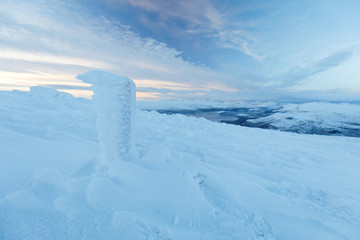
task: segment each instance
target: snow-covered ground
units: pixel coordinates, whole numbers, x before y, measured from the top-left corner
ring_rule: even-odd
[[[135,143],[138,158],[131,161],[112,162],[107,169],[98,169],[98,164],[100,153],[95,124],[96,113],[89,100],[74,98],[68,94],[35,86],[30,92],[0,92],[0,239],[8,240],[19,239],[127,239],[341,239],[360,239],[360,138],[307,135],[244,127],[213,122],[200,118],[188,117],[181,115],[164,115],[156,112],[136,111]]]

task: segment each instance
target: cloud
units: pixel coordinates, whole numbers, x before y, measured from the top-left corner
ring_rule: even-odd
[[[21,60],[30,62],[49,63],[63,65],[69,65],[82,66],[96,68],[110,68],[111,66],[104,62],[99,61],[90,59],[86,59],[77,57],[69,56],[64,56],[46,53],[47,52],[31,52],[23,50],[11,49],[2,49],[1,53],[0,58],[5,59],[17,60]]]
[[[352,48],[344,50],[335,52],[328,56],[320,59],[312,63],[303,64],[302,66],[298,66],[290,70],[283,75],[279,77],[281,87],[293,86],[304,80],[309,77],[319,73],[324,72],[335,67],[340,65],[355,55],[356,49]]]
[[[57,1],[53,0],[45,1],[40,0],[28,1],[23,0],[15,1],[5,0],[0,2],[0,21],[6,24],[0,24],[0,47],[2,51],[0,58],[0,62],[5,63],[0,66],[0,71],[17,72],[6,62],[14,62],[18,64],[17,69],[26,69],[27,66],[31,65],[32,74],[40,70],[50,75],[54,75],[62,71],[76,75],[91,69],[101,69],[109,71],[135,79],[144,79],[170,81],[195,84],[216,81],[220,75],[208,67],[195,65],[184,60],[179,56],[180,52],[165,45],[165,44],[149,38],[144,38],[133,32],[126,26],[109,20],[104,17],[93,17],[82,7],[70,1]],[[73,79],[74,83],[78,83],[77,79]]]
[[[233,30],[229,31],[222,31],[218,33],[218,34],[222,47],[227,48],[233,49],[241,52],[246,55],[250,56],[259,61],[261,61],[264,57],[256,52],[256,51],[252,46],[256,41],[257,40],[253,39],[250,38],[251,34],[245,31],[236,30]]]
[[[207,0],[200,0],[196,1],[188,0],[177,1],[157,0],[147,1],[149,0],[108,0],[106,1],[112,3],[116,2],[122,4],[128,4],[134,7],[140,8],[146,11],[151,12],[155,12],[159,17],[163,21],[168,22],[174,19],[180,19],[187,24],[187,30],[191,31],[192,30],[194,31],[202,29],[219,29],[222,23],[222,18],[221,14],[213,5],[211,1]]]
[[[198,94],[203,94],[208,92],[209,91],[201,90],[176,90],[164,88],[151,88],[141,87],[137,87],[137,92],[148,92],[155,93],[159,95],[161,94],[165,95],[170,93],[174,95],[175,94],[177,94],[179,96],[184,96]]]
[[[103,0],[111,4],[129,5],[144,12],[138,17],[144,26],[153,31],[166,32],[170,36],[172,36],[174,41],[178,38],[188,39],[189,44],[197,42],[197,48],[210,47],[209,42],[215,43],[217,48],[230,48],[255,59],[261,61],[263,57],[255,48],[256,39],[251,31],[246,31],[245,28],[255,24],[254,21],[248,22],[244,20],[240,20],[236,15],[241,12],[239,4],[230,4],[226,2],[219,2],[208,0],[199,0],[195,1],[191,0],[172,1],[164,0]],[[259,8],[259,6],[247,6],[247,10],[251,11],[255,8]],[[238,10],[234,12],[234,7]]]
[[[49,88],[52,88],[64,90],[89,90],[91,89],[90,86],[71,85],[67,85],[63,84],[64,85],[58,84],[45,84],[41,85],[41,86]]]
[[[75,79],[76,75],[90,70],[99,69],[130,77],[136,81],[140,90],[152,97],[169,95],[181,98],[187,95],[192,96],[215,97],[223,94],[236,98],[239,88],[245,94],[249,89],[260,94],[262,90],[275,92],[279,89],[294,86],[339,66],[347,64],[354,51],[348,47],[359,43],[359,31],[355,31],[357,21],[348,22],[340,13],[331,19],[331,31],[321,24],[335,13],[331,9],[321,15],[317,7],[322,4],[313,4],[310,0],[287,3],[280,1],[265,3],[261,1],[242,1],[186,0],[178,1],[156,0],[95,0],[91,1],[51,0],[0,0],[0,90],[13,86],[25,87],[33,85],[51,86],[75,92],[87,91],[85,86]],[[172,34],[172,39],[163,42],[141,32],[136,33],[133,27],[126,26],[115,17],[95,15],[90,3],[96,1],[132,9],[133,18],[137,17],[152,28],[158,29],[163,35]],[[200,59],[208,65],[196,64],[187,59],[195,55],[195,61]],[[352,19],[359,19],[356,6],[352,6],[354,13]],[[177,41],[182,48],[174,48],[171,41]],[[353,65],[347,68],[349,75],[355,72]],[[340,5],[330,2],[326,7]],[[187,55],[183,53],[184,49],[191,53]],[[333,49],[346,49],[339,52]],[[334,35],[338,30],[342,33]],[[336,25],[339,20],[341,26]],[[339,83],[336,87],[343,87]]]

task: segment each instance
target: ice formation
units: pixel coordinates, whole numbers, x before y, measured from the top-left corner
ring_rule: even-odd
[[[129,78],[102,71],[91,71],[79,75],[76,77],[84,82],[92,84],[92,89],[94,93],[93,98],[93,103],[95,104],[97,115],[97,125],[98,135],[100,142],[103,163],[121,160],[131,160],[134,156],[134,146],[133,131],[136,94],[136,88],[134,82]]]

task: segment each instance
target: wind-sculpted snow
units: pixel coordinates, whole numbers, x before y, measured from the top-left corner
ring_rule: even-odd
[[[95,239],[298,239],[360,239],[360,233],[360,159],[360,138],[305,135],[231,125],[180,115],[165,115],[154,112],[137,111],[135,141],[138,157],[137,161],[112,161],[106,174],[97,172],[100,152],[97,142],[92,138],[96,135],[95,114],[90,102],[81,99],[53,96],[43,103],[30,93],[12,92],[0,92],[1,101],[0,146],[1,159],[0,180],[0,239]],[[46,126],[59,126],[52,130],[45,128],[42,133],[38,128],[46,115]],[[81,118],[59,119],[70,116],[72,111],[81,112]],[[74,132],[75,123],[82,127],[82,131]]]
[[[66,134],[74,135],[81,138],[90,139],[95,141],[97,138],[96,132],[89,131],[95,124],[95,110],[89,100],[80,98],[76,99],[71,95],[67,93],[59,92],[53,89],[41,87],[31,87],[30,92],[24,92],[15,90],[11,92],[0,92],[0,127],[4,127],[29,136],[51,139],[61,139]]]
[[[91,87],[94,93],[93,98],[97,114],[97,127],[101,148],[102,159],[104,163],[106,162],[122,160],[130,160],[134,158],[134,142],[133,135],[135,108],[136,96],[135,83],[129,78],[116,75],[111,73],[100,71],[90,71],[76,77],[84,82],[92,84]]]

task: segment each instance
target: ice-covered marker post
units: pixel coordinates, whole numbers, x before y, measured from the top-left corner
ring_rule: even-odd
[[[113,161],[126,160],[131,160],[134,156],[134,138],[133,133],[134,129],[134,118],[136,98],[136,88],[134,82],[129,78],[102,71],[90,71],[79,75],[76,77],[84,82],[92,84],[91,88],[94,94],[92,100],[95,106],[97,114],[97,121],[96,123],[101,150],[102,160],[105,164]]]

